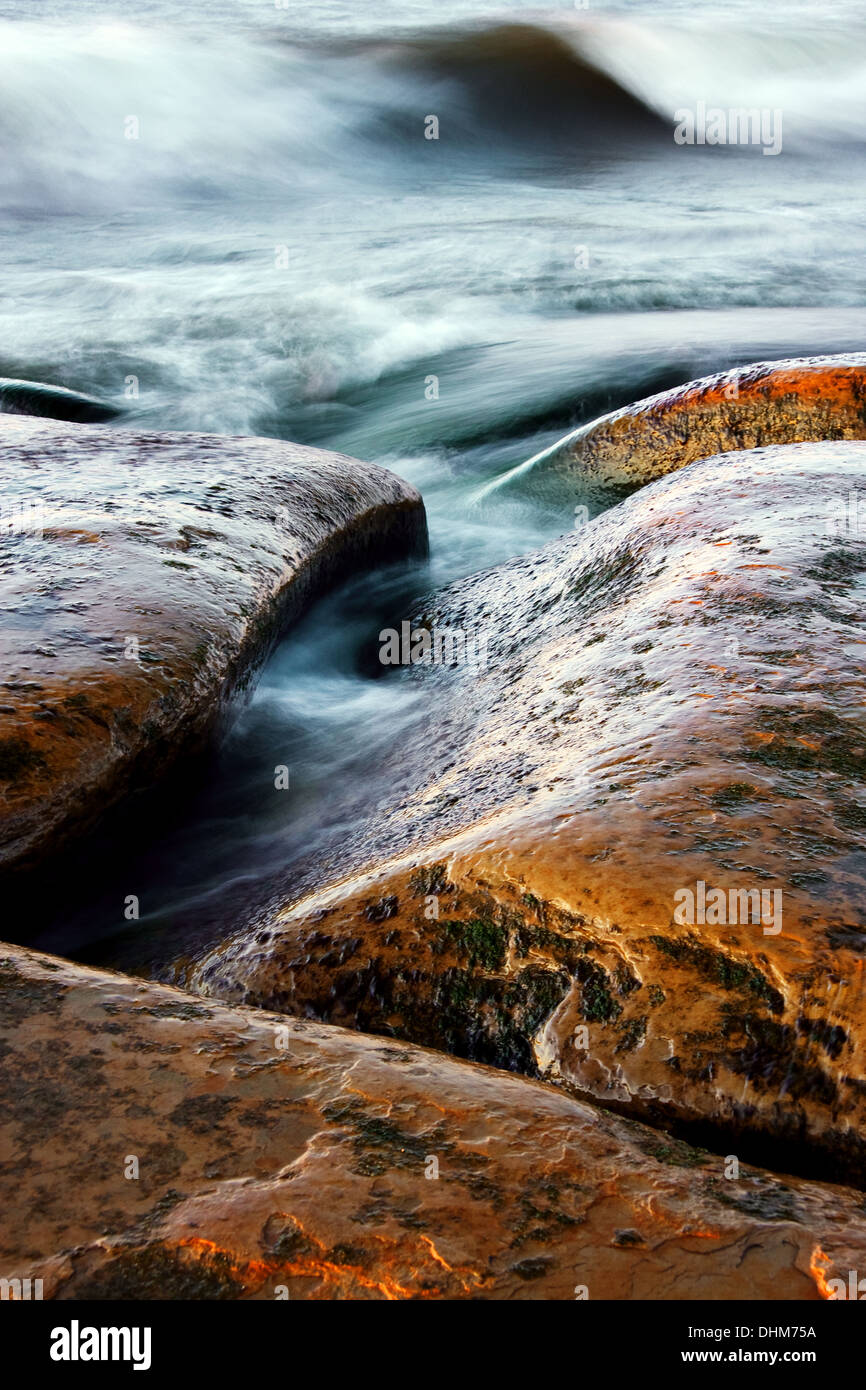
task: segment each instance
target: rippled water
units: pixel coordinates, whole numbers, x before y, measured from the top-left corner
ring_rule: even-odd
[[[386,464],[422,487],[431,520],[430,567],[382,572],[325,601],[275,654],[249,707],[176,828],[156,845],[140,847],[98,896],[46,928],[43,943],[112,958],[130,951],[157,965],[180,938],[217,932],[237,906],[273,889],[289,892],[351,836],[359,802],[392,795],[423,692],[397,678],[374,678],[367,658],[378,621],[398,617],[414,594],[533,547],[570,526],[575,499],[538,498],[530,488],[477,502],[479,485],[531,456],[584,418],[689,377],[762,357],[862,347],[866,25],[856,4],[793,5],[651,3],[529,10],[518,3],[425,5],[418,0],[390,0],[370,11],[354,5],[293,0],[287,9],[253,0],[120,6],[78,0],[33,6],[0,0],[0,375],[59,383],[121,404],[124,425],[276,436],[335,448]],[[784,153],[769,159],[757,148],[677,148],[672,139],[675,109],[697,103],[780,108],[784,119]],[[263,795],[277,761],[293,766],[291,793]],[[119,903],[138,891],[146,918],[123,932]],[[424,140],[425,117],[438,115],[440,140]]]

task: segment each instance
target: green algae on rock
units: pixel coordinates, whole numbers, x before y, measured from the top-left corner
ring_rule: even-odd
[[[862,1180],[866,1167],[866,1074],[863,1067],[865,750],[864,688],[866,539],[841,525],[839,502],[865,492],[866,443],[821,443],[722,455],[659,479],[576,534],[425,600],[426,621],[450,628],[486,627],[487,668],[414,668],[412,679],[436,682],[435,712],[401,754],[403,801],[362,824],[355,865],[300,901],[288,901],[176,975],[199,992],[411,1038],[503,1066],[559,1078],[595,1099],[665,1125],[708,1127],[724,1142],[771,1146],[774,1161]],[[680,910],[719,892],[731,913]],[[388,900],[392,909],[378,922],[365,915],[365,904]]]
[[[862,1192],[778,1176],[743,1163],[736,1180],[725,1174],[725,1160],[584,1103],[552,1087],[405,1044],[209,1000],[16,947],[0,946],[0,1051],[3,1057],[0,1278],[42,1279],[45,1299],[361,1300],[534,1299],[820,1299],[828,1278],[862,1266],[866,1237]]]

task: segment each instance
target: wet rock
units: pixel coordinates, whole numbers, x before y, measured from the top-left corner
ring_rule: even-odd
[[[116,431],[12,416],[0,417],[0,476],[4,501],[0,542],[0,867],[29,865],[83,830],[132,789],[149,785],[181,757],[204,744],[235,699],[246,690],[277,636],[325,587],[346,570],[403,556],[427,544],[423,505],[415,490],[383,469],[333,454],[275,441]]]
[[[863,1058],[866,831],[866,718],[864,712],[866,549],[866,444],[822,443],[722,455],[660,479],[573,536],[434,596],[423,607],[423,621],[436,629],[479,631],[487,638],[487,667],[413,667],[413,677],[434,686],[430,722],[400,754],[401,802],[360,827],[355,870],[243,931],[177,977],[203,993],[389,1033],[511,1068],[563,1079],[584,1094],[664,1126],[689,1126],[721,1145],[743,1143],[775,1163],[864,1179],[866,1083]],[[387,915],[368,911],[380,901],[392,904]]]
[[[119,408],[103,400],[65,388],[35,382],[5,378],[0,378],[0,412],[50,418],[71,421],[95,423],[108,421],[118,417],[123,413]]]
[[[0,950],[0,1042],[5,1080],[0,1105],[0,1278],[41,1280],[48,1299],[677,1299],[686,1298],[816,1300],[866,1258],[866,1222],[862,1193],[786,1178],[743,1165],[735,1178],[727,1161],[581,1102],[555,1088],[411,1047],[310,1022],[190,998],[181,992],[5,945]]]
[[[724,451],[747,450],[766,445],[826,440],[858,440],[866,438],[866,353],[840,355],[759,363],[704,378],[626,406],[574,431],[537,461],[536,471],[563,474],[574,479],[581,496],[609,498],[610,492],[625,493],[692,462]]]

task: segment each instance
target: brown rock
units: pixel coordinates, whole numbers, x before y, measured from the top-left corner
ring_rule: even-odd
[[[113,803],[162,775],[180,756],[200,748],[252,677],[282,629],[338,575],[354,567],[403,555],[426,544],[424,508],[416,491],[383,469],[333,454],[274,441],[181,434],[142,434],[9,416],[0,425],[0,472],[5,508],[0,571],[0,867],[30,864],[88,826]]]
[[[762,1144],[778,1167],[821,1163],[825,1172],[864,1178],[864,828],[866,824],[866,724],[864,720],[864,532],[856,530],[866,444],[823,443],[722,455],[655,482],[587,527],[540,552],[454,586],[424,605],[425,625],[487,635],[487,669],[417,668],[434,687],[429,724],[399,754],[406,801],[359,829],[355,872],[244,931],[177,977],[206,993],[395,1034],[504,1066],[562,1077],[587,1096],[663,1124],[689,1125],[721,1144]],[[724,914],[700,914],[700,883],[724,896]],[[695,920],[682,920],[692,893]]]
[[[191,998],[173,989],[88,969],[19,948],[3,947],[0,953],[0,1043],[5,1078],[0,1106],[0,1278],[43,1279],[45,1298],[291,1299],[599,1299],[817,1299],[866,1259],[866,1224],[861,1193],[784,1178],[744,1166],[734,1181],[724,1175],[723,1160],[582,1103],[555,1088],[381,1039]]]
[[[866,438],[866,353],[850,354],[760,363],[703,378],[629,405],[577,429],[538,458],[535,471],[566,474],[583,497],[629,491],[692,462],[726,451],[746,450],[765,445],[827,440],[858,440]]]

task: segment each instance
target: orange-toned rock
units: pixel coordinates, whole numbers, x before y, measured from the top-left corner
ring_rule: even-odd
[[[181,434],[144,434],[3,415],[0,425],[0,478],[4,499],[0,560],[0,866],[5,869],[34,861],[89,825],[114,802],[158,777],[183,754],[202,746],[234,697],[243,690],[282,629],[337,576],[353,567],[402,555],[426,543],[424,508],[415,490],[381,468],[333,454],[274,441]]]
[[[724,451],[745,450],[767,445],[826,440],[858,440],[866,438],[866,353],[765,362],[710,376],[626,406],[577,429],[539,456],[532,466],[537,471],[565,473],[572,480],[581,497],[629,491],[692,462]]]
[[[19,948],[0,949],[0,1043],[5,1078],[0,1103],[0,1278],[42,1280],[44,1298],[247,1299],[820,1299],[829,1280],[865,1266],[866,1230],[862,1193],[780,1177],[743,1165],[737,1178],[725,1177],[725,1161],[583,1103],[552,1087],[378,1038],[195,999],[172,989],[78,966]]]
[[[203,961],[180,967],[177,977],[202,992],[407,1037],[505,1066],[561,1077],[586,1095],[662,1124],[689,1125],[724,1146],[746,1145],[783,1168],[810,1164],[863,1181],[866,1126],[864,869],[866,865],[865,577],[866,573],[866,444],[823,443],[723,455],[658,480],[575,535],[435,596],[424,607],[425,625],[486,636],[488,667],[415,668],[436,690],[429,723],[399,755],[406,800],[359,829],[355,872],[237,934]]]

